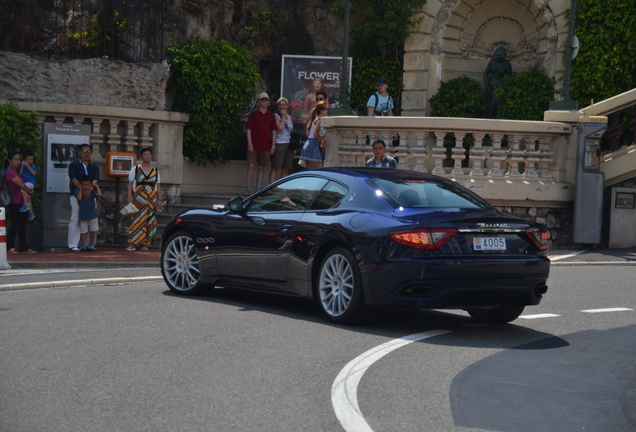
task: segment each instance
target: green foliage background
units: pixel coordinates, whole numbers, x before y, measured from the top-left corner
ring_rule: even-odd
[[[21,155],[26,151],[30,151],[34,156],[35,163],[40,173],[42,172],[44,164],[42,159],[41,128],[37,118],[37,112],[21,113],[16,102],[10,101],[0,106],[0,151],[3,162],[2,166],[3,170],[7,165],[7,156],[9,152],[18,151]],[[42,182],[40,178],[36,185],[35,192],[32,197],[33,210],[36,215],[41,215]]]
[[[543,120],[544,112],[549,109],[549,102],[554,99],[554,92],[555,80],[547,75],[544,71],[535,66],[520,73],[515,73],[511,76],[505,76],[502,81],[499,87],[495,90],[494,95],[499,102],[498,118],[513,120],[534,120],[539,121]]]
[[[437,117],[483,118],[486,114],[486,108],[483,91],[479,82],[467,76],[463,75],[460,77],[441,83],[440,89],[429,100],[431,107],[431,116]]]
[[[352,79],[348,105],[361,114],[371,94],[375,93],[377,77],[383,76],[387,78],[389,82],[388,92],[392,97],[396,107],[393,111],[394,115],[399,115],[402,86],[402,78],[404,47],[404,41],[409,35],[409,30],[420,23],[423,18],[414,16],[413,10],[420,9],[427,0],[352,0],[351,6],[352,26],[350,32],[353,44],[349,54],[353,57]],[[334,12],[341,14],[344,8],[341,4]]]
[[[222,40],[214,41],[190,40],[182,44],[174,45],[169,48],[171,74],[168,87],[169,92],[175,96],[174,110],[189,113],[190,117],[184,131],[184,155],[200,164],[217,161],[224,162],[230,160],[238,143],[244,142],[245,126],[239,117],[252,105],[255,92],[255,85],[262,81],[250,52],[243,46],[230,44]]]
[[[575,33],[580,42],[580,51],[572,63],[571,82],[571,99],[578,101],[581,106],[588,106],[592,100],[598,102],[636,87],[636,1],[616,0],[578,0],[575,24]]]

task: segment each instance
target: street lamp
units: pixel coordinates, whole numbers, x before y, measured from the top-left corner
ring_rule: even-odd
[[[340,102],[339,106],[328,110],[329,116],[339,116],[352,115],[353,113],[348,102],[349,77],[348,70],[348,53],[349,31],[350,12],[351,0],[345,0],[344,30],[343,43],[342,68],[340,92]]]
[[[560,100],[551,101],[549,107],[550,111],[578,111],[578,102],[570,100],[569,91],[570,93],[570,74],[572,55],[572,47],[574,35],[574,30],[577,0],[571,0],[571,6],[570,13],[568,34],[566,42],[566,47],[565,62],[563,76],[563,83]]]

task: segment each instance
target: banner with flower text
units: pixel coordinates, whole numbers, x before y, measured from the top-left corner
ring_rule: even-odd
[[[342,57],[309,56],[295,55],[283,55],[282,60],[281,85],[281,95],[289,100],[290,106],[290,114],[295,124],[305,124],[316,103],[315,93],[321,91],[326,92],[328,107],[332,108],[340,105],[340,97],[342,62]],[[348,57],[348,66],[349,84],[351,81],[352,58]]]

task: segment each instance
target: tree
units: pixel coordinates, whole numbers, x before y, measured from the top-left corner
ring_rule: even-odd
[[[257,71],[257,67],[249,51],[241,45],[232,45],[223,40],[215,41],[190,40],[169,48],[171,75],[169,81],[169,92],[175,97],[174,110],[190,113],[190,118],[184,129],[184,155],[201,164],[218,161],[224,162],[229,160],[238,144],[244,141],[245,126],[240,117],[253,103],[256,84],[262,81]]]
[[[353,42],[351,53],[354,61],[352,75],[351,90],[349,100],[350,106],[360,112],[364,109],[370,95],[374,93],[376,81],[379,76],[385,76],[389,81],[389,93],[393,95],[395,107],[394,114],[399,114],[402,85],[402,78],[404,47],[404,40],[409,37],[409,30],[420,23],[423,17],[415,17],[413,11],[422,8],[427,0],[352,0],[351,11],[354,21],[351,28],[351,34]],[[341,14],[343,10],[342,4],[333,11]]]

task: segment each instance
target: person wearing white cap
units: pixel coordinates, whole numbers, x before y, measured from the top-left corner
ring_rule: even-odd
[[[275,142],[277,128],[275,115],[268,109],[269,103],[269,98],[268,94],[263,92],[258,97],[257,108],[248,116],[247,131],[247,155],[246,164],[248,165],[247,178],[247,188],[243,195],[250,195],[252,192],[252,184],[254,173],[254,168],[258,164],[257,182],[256,191],[261,188],[265,167],[270,165],[271,161],[271,155],[275,152],[276,146]]]

